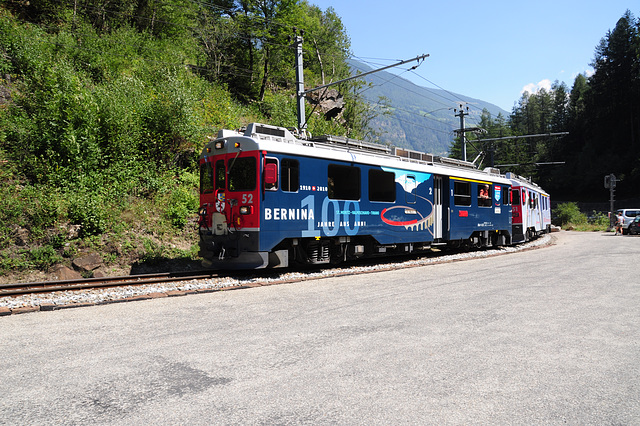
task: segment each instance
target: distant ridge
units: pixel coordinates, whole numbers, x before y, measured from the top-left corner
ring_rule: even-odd
[[[381,132],[380,142],[389,143],[393,145],[431,153],[438,155],[447,155],[454,136],[453,130],[459,127],[459,118],[456,118],[453,109],[458,107],[460,102],[467,102],[472,115],[467,116],[468,125],[473,126],[479,122],[481,111],[486,108],[495,118],[500,112],[506,118],[510,116],[508,112],[493,104],[466,96],[443,90],[419,86],[406,79],[385,71],[381,71],[364,77],[363,80],[374,85],[363,90],[363,97],[373,105],[384,104],[380,97],[387,98],[391,114],[385,115],[381,113],[370,123],[371,127]],[[368,65],[352,59],[349,63],[354,74],[367,72],[374,69]]]

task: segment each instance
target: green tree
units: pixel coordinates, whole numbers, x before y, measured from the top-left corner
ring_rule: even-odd
[[[569,138],[568,148],[565,152],[568,163],[566,180],[572,184],[571,190],[583,196],[593,196],[600,193],[593,188],[601,188],[602,177],[607,174],[614,173],[625,182],[616,189],[620,197],[637,195],[635,189],[640,182],[640,177],[638,149],[640,133],[640,49],[639,23],[628,10],[618,21],[613,30],[609,31],[596,48],[593,62],[594,74],[586,80],[580,76],[576,78],[570,99],[569,113],[571,134]]]

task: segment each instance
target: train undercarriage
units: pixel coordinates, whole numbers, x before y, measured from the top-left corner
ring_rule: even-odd
[[[203,265],[207,267],[255,269],[308,265],[335,265],[352,260],[366,258],[375,258],[404,255],[426,253],[434,248],[443,249],[461,249],[465,250],[498,247],[512,244],[511,233],[504,231],[476,231],[467,239],[444,241],[416,242],[389,244],[381,244],[372,236],[309,238],[294,238],[284,239],[271,251],[263,252],[247,249],[258,236],[248,232],[238,232],[235,238],[217,239],[213,236],[201,235],[200,256],[204,258]]]

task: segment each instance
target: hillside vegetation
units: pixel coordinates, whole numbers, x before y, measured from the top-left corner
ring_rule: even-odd
[[[236,128],[253,121],[295,127],[294,57],[287,38],[295,27],[303,29],[310,53],[305,58],[308,85],[346,77],[349,42],[339,18],[330,11],[323,12],[303,1],[216,1],[204,3],[177,0],[162,2],[145,1],[77,2],[52,0],[36,2],[0,1],[0,273],[7,281],[33,270],[50,272],[55,265],[67,265],[88,252],[100,254],[103,266],[91,273],[128,273],[129,265],[163,264],[170,259],[194,260],[197,249],[197,233],[194,229],[198,204],[197,156],[209,136],[215,136],[219,128]],[[348,84],[340,87],[346,105],[339,120],[328,121],[316,112],[309,119],[310,132],[359,136],[365,124],[358,120],[359,101]]]

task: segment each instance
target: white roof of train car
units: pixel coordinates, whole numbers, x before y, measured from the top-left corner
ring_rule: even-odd
[[[517,186],[524,187],[531,190],[538,192],[544,195],[549,196],[549,195],[546,191],[530,180],[523,177],[510,172],[507,172],[505,176],[508,179],[512,182],[512,186]]]
[[[475,169],[472,164],[458,160],[431,156],[427,154],[422,154],[424,159],[419,159],[395,155],[394,148],[385,145],[375,144],[339,137],[328,137],[324,139],[306,140],[298,139],[286,129],[278,127],[256,123],[250,123],[244,132],[225,130],[220,131],[216,140],[223,139],[235,140],[242,139],[247,143],[250,139],[256,144],[255,149],[272,153],[279,153],[326,159],[410,170],[465,179],[488,181],[505,184],[511,184],[510,180],[494,171],[486,171]],[[410,150],[399,149],[401,151],[413,154],[421,154]],[[232,151],[236,148],[228,147]]]

